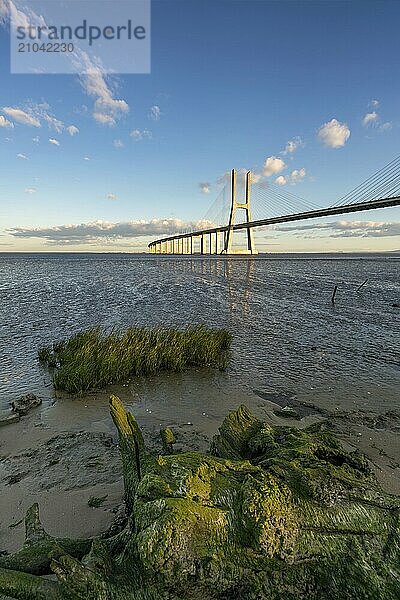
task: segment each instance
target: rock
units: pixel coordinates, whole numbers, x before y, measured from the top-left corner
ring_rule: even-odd
[[[20,415],[20,416],[25,415],[31,410],[39,406],[42,402],[42,400],[34,394],[30,393],[13,402],[12,403],[12,410]]]
[[[277,416],[283,418],[288,418],[293,419],[300,420],[300,416],[293,408],[289,406],[286,406],[279,410],[275,410],[274,413]]]
[[[18,422],[20,418],[19,414],[13,413],[11,413],[5,416],[0,416],[0,427],[10,424]]]
[[[394,303],[393,302],[392,307],[396,308],[400,308],[400,304],[398,303]]]
[[[295,394],[289,390],[287,391],[274,392],[255,390],[252,391],[258,396],[263,399],[278,405],[281,407],[281,410],[286,410],[290,409],[293,411],[293,415],[285,414],[280,414],[280,408],[273,411],[277,416],[298,419],[311,415],[327,415],[326,411],[310,402],[298,400]]]

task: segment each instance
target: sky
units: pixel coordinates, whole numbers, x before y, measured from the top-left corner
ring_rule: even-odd
[[[14,2],[0,1],[0,251],[114,251],[132,252],[145,251],[150,241],[195,225],[202,220],[221,190],[230,169],[252,169],[257,185],[274,186],[317,206],[328,206],[400,154],[399,1],[328,1],[153,0],[151,8],[151,74],[108,75],[99,68],[93,75],[10,74],[8,11]],[[268,228],[256,233],[258,250],[271,252],[392,251],[400,250],[400,207],[346,215],[305,224]],[[19,1],[21,11],[30,4]]]

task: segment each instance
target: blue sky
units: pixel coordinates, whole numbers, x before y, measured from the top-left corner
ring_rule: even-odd
[[[152,1],[152,72],[148,75],[99,76],[90,82],[76,75],[10,75],[9,34],[6,24],[0,28],[0,159],[1,169],[0,250],[82,250],[142,251],[150,240],[174,229],[177,218],[185,223],[201,220],[221,188],[217,181],[231,168],[250,168],[263,180],[276,185],[323,207],[330,204],[400,153],[400,87],[398,75],[400,4],[396,2],[295,2],[212,0]],[[260,249],[278,251],[367,250],[398,250],[400,246],[400,208],[331,219],[332,227],[318,230],[266,231],[258,233]],[[6,4],[0,0],[0,14],[6,14]]]

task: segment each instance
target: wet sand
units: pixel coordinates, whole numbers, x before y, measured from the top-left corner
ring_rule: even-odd
[[[259,417],[278,425],[305,427],[317,421],[326,420],[337,433],[347,449],[358,449],[368,456],[380,482],[388,492],[400,494],[400,447],[398,440],[400,429],[400,413],[395,411],[345,411],[340,398],[333,408],[332,402],[297,398],[290,391],[257,390],[250,392],[233,387],[227,374],[205,369],[181,374],[168,374],[137,380],[125,386],[112,386],[107,390],[81,398],[60,397],[55,401],[47,401],[17,423],[0,428],[0,550],[14,551],[22,544],[24,535],[23,517],[27,508],[35,502],[39,502],[43,524],[51,534],[84,537],[98,535],[111,524],[123,499],[123,485],[116,433],[108,409],[109,393],[119,395],[125,404],[135,415],[145,435],[146,443],[156,451],[160,449],[159,428],[170,426],[176,434],[176,450],[206,450],[212,437],[226,414],[244,403]],[[99,508],[88,507],[90,496],[107,497]],[[297,418],[285,418],[280,411],[289,405],[297,414]]]

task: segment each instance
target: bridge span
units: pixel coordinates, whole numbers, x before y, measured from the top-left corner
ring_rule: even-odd
[[[235,168],[231,173],[229,222],[225,225],[212,227],[200,230],[180,233],[153,241],[148,245],[149,251],[156,254],[171,254],[188,255],[192,254],[211,255],[230,255],[234,254],[251,255],[257,255],[253,233],[254,228],[282,223],[291,222],[386,208],[400,206],[400,196],[397,191],[400,186],[400,156],[387,166],[343,198],[345,203],[330,207],[293,213],[280,216],[253,220],[251,216],[250,196],[251,180],[251,171],[246,172],[245,189],[245,197],[242,201],[238,201],[236,195],[236,186],[237,176]],[[246,246],[240,250],[233,248],[233,233],[239,230],[244,230],[246,235]],[[371,194],[379,193],[380,197],[369,200],[356,201],[365,190],[365,185]],[[238,210],[244,210],[246,219],[242,222],[235,223],[235,217]],[[396,193],[386,196],[384,192],[388,189]],[[372,182],[376,187],[372,190]],[[399,167],[398,173],[394,167]]]

